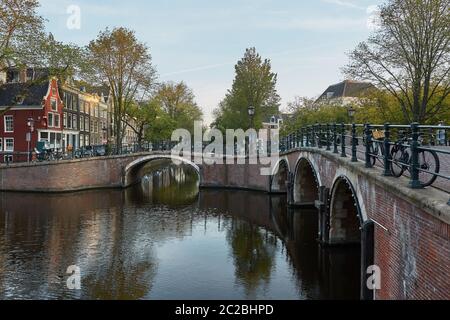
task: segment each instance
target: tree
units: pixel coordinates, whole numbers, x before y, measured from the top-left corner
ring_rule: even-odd
[[[450,4],[450,0],[390,0],[380,7],[380,23],[379,28],[367,41],[360,43],[354,51],[350,53],[350,64],[344,69],[346,74],[359,79],[372,81],[395,97],[399,104],[406,122],[426,122],[431,120],[443,111],[443,103],[450,93]]]
[[[126,124],[136,133],[137,137],[137,141],[139,145],[141,145],[145,137],[147,130],[155,123],[160,119],[161,111],[160,104],[154,99],[140,103],[135,103],[131,105],[128,111],[127,116],[125,120]]]
[[[74,44],[66,44],[55,39],[51,33],[43,37],[35,51],[35,60],[30,60],[30,64],[35,66],[44,68],[48,70],[51,77],[57,77],[60,81],[64,82],[77,76],[80,76],[82,72],[87,66],[87,59],[85,50]]]
[[[22,64],[27,61],[26,57],[29,52],[27,49],[35,43],[33,40],[39,39],[43,35],[44,25],[44,19],[36,13],[39,6],[38,0],[0,0],[0,71],[6,67],[18,65]]]
[[[195,101],[195,97],[193,91],[183,82],[178,83],[168,82],[160,85],[156,92],[155,99],[160,103],[161,109],[172,121],[170,121],[174,127],[172,129],[182,128],[188,130],[193,134],[194,122],[202,119],[203,113]]]
[[[91,41],[87,49],[88,58],[91,69],[87,71],[87,76],[94,82],[101,84],[107,83],[111,89],[111,93],[113,106],[113,115],[115,126],[114,130],[116,142],[119,152],[126,125],[126,118],[131,107],[135,101],[146,100],[142,98],[149,94],[154,84],[155,76],[155,71],[151,62],[151,56],[148,48],[145,44],[138,41],[134,32],[125,28],[116,28],[112,30],[107,29],[99,33],[97,39]]]
[[[257,128],[261,127],[264,120],[272,115],[279,114],[280,98],[276,91],[277,75],[271,71],[271,65],[270,60],[262,60],[261,56],[257,53],[255,48],[250,48],[246,50],[243,58],[239,61],[235,67],[235,78],[231,89],[214,113],[215,117],[214,125],[220,129],[227,129],[250,128],[252,125],[251,120],[248,114],[248,107],[252,105],[255,109],[254,126]]]
[[[36,13],[40,3],[36,0],[0,0],[0,72],[5,71],[8,67],[24,65],[29,59],[30,52],[34,52],[29,48],[36,48],[39,44],[43,34],[44,26],[44,20]],[[4,110],[0,111],[0,116],[6,113],[12,107],[9,107]]]

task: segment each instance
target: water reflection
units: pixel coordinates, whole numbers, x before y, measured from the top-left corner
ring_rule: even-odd
[[[195,172],[187,167],[156,167],[152,164],[141,184],[127,190],[108,190],[59,195],[0,193],[0,298],[12,299],[25,298],[56,299],[305,299],[359,298],[359,253],[357,249],[328,250],[320,247],[315,240],[317,232],[317,213],[313,211],[298,211],[288,210],[284,196],[271,197],[260,193],[233,191],[198,191],[198,180]],[[82,291],[73,291],[66,289],[67,269],[71,265],[78,265],[82,271]]]

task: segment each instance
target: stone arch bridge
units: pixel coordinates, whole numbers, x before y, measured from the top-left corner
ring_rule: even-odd
[[[291,206],[314,206],[319,209],[319,230],[318,239],[324,246],[361,245],[361,275],[362,299],[450,299],[450,207],[447,203],[450,194],[433,188],[414,190],[407,187],[408,181],[402,178],[383,177],[380,169],[367,169],[362,162],[353,163],[347,158],[317,148],[300,148],[281,155],[272,176],[261,176],[261,165],[232,164],[197,165],[180,157],[176,159],[192,166],[199,175],[201,188],[230,188],[261,191],[271,193],[286,193]],[[140,171],[146,163],[156,160],[172,158],[169,153],[154,152],[122,156],[33,164],[17,164],[0,167],[0,191],[52,192],[68,192],[98,188],[127,187],[139,181]],[[376,291],[367,290],[368,268],[375,265],[381,272],[381,287]]]

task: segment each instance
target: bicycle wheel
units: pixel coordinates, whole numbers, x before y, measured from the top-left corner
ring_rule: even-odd
[[[392,162],[391,163],[391,172],[393,176],[398,178],[402,176],[407,168],[406,164],[409,163],[409,154],[404,150],[400,148],[396,147],[395,146],[392,150],[391,155]]]
[[[438,155],[432,151],[425,150],[419,152],[419,180],[423,187],[427,187],[432,185],[436,180],[438,176],[433,173],[440,173],[440,163]],[[425,169],[427,172],[420,171]],[[433,172],[429,173],[428,172]]]
[[[370,162],[372,167],[375,166],[376,162],[378,158],[377,157],[379,154],[379,148],[377,143],[373,141],[369,147],[370,153],[371,154],[370,158]]]

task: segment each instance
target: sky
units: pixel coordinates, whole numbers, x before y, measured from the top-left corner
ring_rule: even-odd
[[[271,60],[273,71],[278,74],[277,90],[282,99],[282,110],[297,96],[318,97],[329,85],[345,80],[341,70],[348,60],[346,54],[373,32],[370,22],[374,20],[374,7],[381,4],[381,0],[154,0],[41,0],[40,14],[47,19],[47,30],[53,33],[57,40],[85,45],[107,27],[111,28],[124,26],[135,30],[139,40],[147,44],[159,76],[159,81],[183,81],[193,89],[198,105],[202,108],[207,123],[212,122],[212,113],[231,86],[234,76],[234,66],[248,47],[255,47],[262,57]],[[79,9],[80,25],[73,24],[73,15]]]

